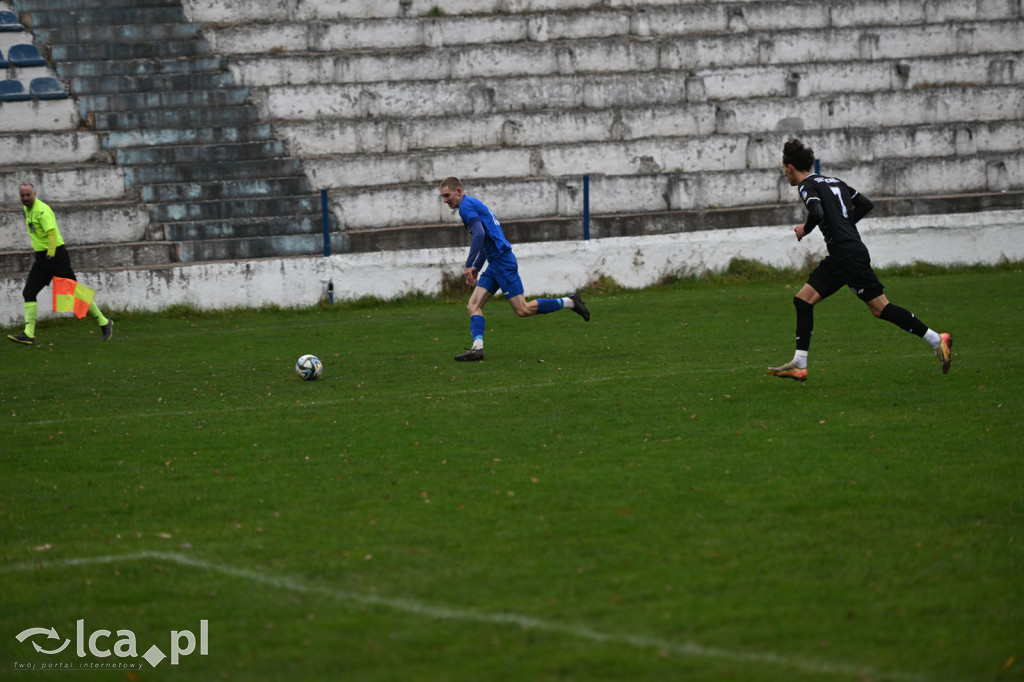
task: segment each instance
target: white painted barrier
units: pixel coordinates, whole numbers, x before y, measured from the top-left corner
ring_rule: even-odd
[[[305,306],[324,298],[328,281],[333,281],[336,301],[370,296],[388,299],[414,292],[437,293],[446,274],[459,275],[469,247],[368,253],[320,257],[205,263],[158,270],[139,269],[78,273],[82,283],[97,289],[97,301],[108,310],[158,310],[181,303],[207,310],[271,304]],[[625,286],[641,288],[676,273],[697,274],[726,267],[732,258],[746,258],[779,267],[800,267],[808,256],[823,256],[825,247],[817,233],[798,243],[789,225],[683,233],[639,238],[632,237],[514,245],[529,297],[570,292],[604,275]],[[866,219],[859,226],[877,267],[923,262],[946,265],[1024,261],[1024,210]],[[0,324],[18,326],[22,318],[21,279],[0,278]],[[41,320],[54,315],[48,311],[49,288],[40,294]]]

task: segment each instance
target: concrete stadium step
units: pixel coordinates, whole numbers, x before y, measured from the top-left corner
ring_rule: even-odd
[[[30,164],[24,166],[0,166],[0,204],[9,204],[17,210],[20,205],[18,187],[23,182],[29,182],[39,188],[39,197],[47,203],[69,201],[84,201],[120,199],[125,194],[124,169],[111,165],[87,164],[38,165]]]
[[[794,224],[804,219],[805,211],[798,201],[787,204],[658,212],[658,213],[592,216],[589,236],[595,239],[638,235],[638,227],[644,236],[711,230]],[[367,252],[454,247],[466,247],[468,243],[464,228],[460,223],[420,225],[380,229],[352,230],[333,236],[332,243],[335,252]],[[1002,210],[1018,210],[1024,207],[1024,192],[905,198],[872,197],[875,205],[870,217],[942,214]],[[513,244],[552,241],[576,241],[582,239],[582,225],[579,216],[561,218],[556,217],[522,220],[502,220],[504,231]]]
[[[689,73],[695,70],[739,66],[791,65],[796,71],[809,63],[845,63],[852,60],[939,57],[968,53],[1018,52],[1024,38],[1024,19],[964,24],[839,29],[778,31],[769,33],[700,35],[656,40],[621,37],[548,43],[503,43],[434,49],[380,50],[350,54],[277,53],[265,51],[233,57],[230,65],[240,84],[259,85],[343,84],[543,76],[645,72],[655,70]],[[830,44],[830,50],[821,50],[822,41]]]
[[[137,147],[116,149],[113,153],[118,163],[125,166],[193,164],[199,163],[206,164],[215,162],[244,161],[263,159],[274,159],[284,156],[283,142],[277,140],[201,145],[178,145]]]
[[[304,159],[304,168],[315,185],[340,189],[367,185],[367,176],[379,184],[433,183],[451,174],[453,168],[469,176],[477,176],[499,167],[502,173],[511,177],[562,177],[586,173],[599,174],[704,172],[722,169],[746,169],[748,135],[700,136],[638,139],[626,142],[594,142],[583,144],[576,142],[539,147],[502,147],[422,151],[393,154],[356,154],[333,157],[312,157]]]
[[[304,215],[319,215],[319,199],[310,195],[302,197],[261,197],[204,201],[167,202],[153,205],[150,209],[150,219],[153,224],[164,224],[166,239],[181,240],[200,238],[196,236],[182,236],[179,231],[183,225],[207,224],[213,221],[228,221],[232,224],[238,224],[244,219],[259,219],[264,220],[271,216],[284,216],[290,220],[301,221]],[[209,236],[205,229],[204,236]]]
[[[167,39],[156,39],[151,42],[127,42],[54,44],[49,48],[52,60],[62,62],[140,59],[160,59],[199,56],[209,54],[209,48],[205,40],[201,39],[188,38],[171,40]]]
[[[186,11],[195,21],[229,23],[237,20],[237,16],[247,16],[250,21],[313,20],[327,20],[341,18],[425,17],[436,11],[437,0],[404,0],[400,2],[382,2],[378,0],[348,0],[342,3],[330,0],[316,0],[294,6],[274,0],[261,0],[257,2],[246,0],[224,0],[214,3],[197,0],[185,0]],[[494,14],[601,8],[606,4],[606,0],[452,0],[444,4],[445,14]],[[619,6],[642,6],[669,4],[670,0],[616,0]],[[682,0],[690,3],[696,0]]]
[[[362,50],[384,50],[530,41],[538,43],[631,35],[644,38],[721,33],[791,30],[791,2],[749,2],[741,3],[711,3],[612,7],[579,11],[525,12],[469,15],[449,14],[427,17],[358,19],[322,16],[315,22],[290,17],[282,21],[234,22],[206,26],[205,34],[215,50],[229,54],[280,52],[348,52]],[[890,3],[872,2],[807,3],[800,5],[800,26],[806,29],[900,26],[957,21],[1017,20],[1018,15],[1008,2],[970,4],[947,0],[940,2],[904,4],[895,12]]]
[[[79,271],[103,270],[116,268],[158,266],[178,262],[178,250],[175,244],[168,242],[136,242],[134,243],[108,243],[100,245],[68,247],[74,267]],[[27,274],[32,265],[34,254],[28,250],[21,252],[0,252],[0,271],[16,276],[21,273]]]
[[[908,58],[893,62],[889,60],[850,61],[842,63],[806,64],[795,67],[791,65],[748,66],[698,70],[690,75],[703,98],[710,100],[773,97],[805,97],[832,94],[867,93],[879,91],[956,86],[967,83],[1001,85],[1024,82],[1024,52],[961,56]]]
[[[457,89],[440,89],[427,83],[281,87],[253,91],[268,119],[311,120],[329,111],[333,117],[385,119],[394,112],[416,111],[421,117],[453,115],[468,117],[503,114],[510,117],[550,110],[594,110],[677,105],[684,108],[695,93],[687,90],[687,83],[672,72],[657,74],[634,74],[629,80],[614,76],[505,79],[503,83],[472,81]],[[998,120],[1020,116],[1023,89],[1013,85],[971,86],[868,93],[832,94],[803,97],[798,117],[794,115],[791,97],[736,99],[718,103],[716,133],[762,132],[798,119],[804,128],[825,129],[841,126],[860,127],[867,121],[883,126],[975,120]]]
[[[330,158],[350,154],[394,154],[459,149],[470,139],[475,149],[537,147],[543,163],[543,148],[572,144],[610,143],[644,139],[707,136],[715,133],[717,106],[710,103],[688,103],[679,107],[643,107],[606,110],[545,111],[472,117],[468,119],[452,117],[408,118],[400,122],[323,119],[314,122],[282,121],[275,125],[291,152],[315,165],[323,166]],[[955,139],[970,138],[979,150],[997,151],[1002,140],[1004,150],[1024,145],[1021,134],[1024,121],[1013,118],[1011,109],[1009,119],[990,121],[955,120],[916,123],[909,117],[901,124],[886,126],[870,137],[893,154],[900,155],[924,152],[924,156],[948,154]],[[868,125],[863,121],[861,125],[808,131],[816,139],[834,139],[829,148],[848,147],[853,139],[861,149]],[[775,131],[736,131],[752,140],[771,140],[796,133],[781,126]],[[764,143],[771,151],[772,165],[776,165],[781,142],[777,145]],[[792,118],[793,126],[805,126],[804,122]],[[772,124],[775,128],[779,121],[772,118]]]
[[[466,80],[457,88],[445,88],[432,81],[388,82],[350,84],[296,85],[251,89],[267,119],[312,120],[328,115],[337,118],[392,118],[399,121],[404,112],[416,112],[418,116],[437,116],[457,114],[467,116],[542,110],[603,109],[615,107],[681,105],[687,101],[687,80],[674,71],[655,73],[635,73],[626,78],[621,75],[608,75],[506,78],[499,80]]]
[[[256,123],[260,120],[259,112],[255,106],[237,106],[229,108],[133,111],[115,112],[89,112],[88,116],[97,130],[103,131],[112,130],[130,130],[142,128],[168,128],[179,126],[183,128],[204,127],[235,126],[250,123]]]
[[[183,8],[179,5],[169,5],[144,7],[133,6],[89,8],[71,10],[63,9],[39,9],[21,13],[23,20],[28,20],[28,25],[34,28],[54,28],[78,25],[91,25],[102,26],[124,24],[152,23],[157,24],[186,22]]]
[[[319,255],[323,253],[323,234],[300,235],[296,234],[237,239],[207,239],[200,241],[180,242],[175,245],[176,259],[183,263],[188,263],[208,261],[242,261],[263,258],[277,258],[295,256]]]
[[[927,24],[901,26],[838,28],[821,31],[799,29],[764,33],[706,36],[698,39],[673,41],[667,46],[661,62],[661,68],[699,69],[733,65],[822,63],[852,60],[936,57],[987,52],[1008,52],[1017,50],[1024,31],[1024,21],[1018,19],[1009,21]],[[827,50],[822,49],[823,44],[829,45]]]
[[[302,215],[258,217],[235,220],[218,220],[184,221],[155,225],[155,233],[164,235],[168,241],[198,241],[206,239],[253,239],[281,235],[322,234],[322,216],[318,213]]]
[[[114,9],[119,1],[81,5],[69,10],[57,0],[52,4],[34,3],[30,18],[47,41],[59,75],[80,87],[78,101],[82,115],[95,130],[94,137],[118,162],[119,196],[125,196],[126,188],[149,201],[131,204],[142,216],[107,214],[109,238],[129,245],[138,243],[137,234],[116,235],[118,231],[142,226],[147,249],[113,246],[94,261],[103,267],[149,265],[179,261],[263,257],[321,251],[322,216],[299,159],[285,156],[284,143],[274,138],[271,125],[259,122],[259,111],[248,103],[248,89],[235,86],[222,58],[211,54],[198,25],[185,23],[180,6],[133,4]],[[103,232],[83,223],[77,225],[87,236]],[[82,182],[66,182],[65,193],[73,195]],[[74,220],[86,216],[81,209],[65,210]],[[60,197],[61,187],[48,188],[47,196]]]
[[[150,7],[180,7],[180,0],[17,0],[17,4],[20,11],[35,11],[46,10],[55,11],[59,10],[72,11],[87,9],[135,8]]]
[[[302,161],[296,158],[284,158],[270,160],[223,162],[198,165],[193,164],[183,165],[128,167],[123,169],[126,186],[158,184],[178,181],[185,182],[195,182],[255,178],[273,176],[296,175],[302,173]]]
[[[591,215],[636,213],[777,204],[794,200],[792,191],[777,168],[758,169],[733,169],[713,172],[616,175],[592,175],[590,181]],[[1024,177],[1024,150],[998,153],[928,158],[891,159],[881,158],[850,164],[830,164],[825,171],[837,173],[868,196],[944,194],[1009,191],[1020,188],[1017,178]],[[331,210],[340,224],[349,229],[367,229],[383,225],[395,226],[453,221],[457,218],[438,200],[436,181],[401,185],[355,188],[330,193]],[[488,204],[503,220],[577,216],[582,214],[582,177],[488,177],[468,178],[467,194],[489,198]]]
[[[116,78],[105,76],[76,77],[68,79],[70,90],[80,96],[89,95],[116,94],[139,92],[152,92],[186,90],[213,90],[232,87],[235,83],[233,75],[228,71],[205,71],[200,73],[164,75],[123,76]]]
[[[340,3],[335,0],[311,0],[295,5],[272,0],[222,0],[216,3],[200,0],[185,0],[186,11],[193,20],[215,23],[233,23],[240,16],[246,16],[251,21],[322,21],[406,18],[420,20],[425,17],[436,20],[436,8],[443,8],[434,0],[407,0],[395,3],[376,0],[350,0]],[[569,11],[587,13],[606,9],[610,3],[618,9],[640,13],[679,6],[705,8],[719,3],[707,3],[700,0],[617,0],[613,3],[602,0],[449,0],[443,4],[444,18],[480,15],[539,15]],[[929,19],[937,22],[949,19],[964,19],[979,15],[1014,11],[1017,3],[1003,2],[967,3],[956,0],[932,0],[928,2],[895,3],[885,0],[870,0],[866,2],[832,2],[825,9],[847,21],[856,20],[862,23],[876,23],[875,17],[883,15],[907,22]],[[763,14],[781,19],[797,11],[802,18],[806,12],[813,20],[816,11],[820,11],[819,3],[800,4],[796,10],[791,3],[760,3],[749,0],[722,4],[737,17],[737,10],[757,9],[758,5],[773,5],[776,9],[763,9]],[[737,30],[743,27],[737,23]]]
[[[709,102],[685,102],[677,105],[650,105],[631,107],[527,111],[471,116],[407,116],[401,119],[354,119],[321,117],[314,121],[289,119],[276,121],[275,127],[288,144],[293,154],[303,157],[356,153],[394,153],[432,149],[450,149],[464,146],[469,139],[475,147],[525,147],[563,144],[569,142],[623,141],[648,137],[668,137],[712,134],[715,130],[717,106]]]
[[[259,123],[216,127],[176,127],[111,131],[103,133],[104,146],[111,148],[173,145],[178,144],[204,144],[262,141],[274,138],[273,129],[270,123]]]
[[[838,128],[829,130],[810,130],[797,133],[803,138],[811,140],[826,173],[829,167],[837,165],[849,166],[870,162],[879,158],[895,163],[911,161],[916,158],[952,158],[957,156],[982,154],[994,157],[1024,149],[1024,118],[999,121],[962,121],[948,124],[914,125],[883,127]],[[778,131],[769,133],[750,135],[747,147],[747,168],[777,169],[783,144],[794,135],[794,131]]]
[[[73,200],[69,202],[59,200],[58,195],[46,191],[45,199],[54,211],[65,238],[70,245],[79,246],[111,243],[149,241],[154,237],[149,230],[149,220],[147,208],[138,202],[129,199],[111,200]],[[28,248],[28,244],[24,218],[20,207],[13,206],[0,212],[0,251],[20,251]]]
[[[214,50],[232,55],[274,52],[328,52],[351,53],[359,51],[404,50],[414,48],[480,44],[497,41],[502,43],[526,41],[542,42],[629,35],[637,30],[633,18],[635,14],[626,10],[610,10],[585,14],[574,12],[510,15],[448,16],[400,19],[337,19],[314,23],[303,21],[219,24],[209,25],[204,32]],[[700,28],[687,26],[692,31]]]
[[[91,161],[102,148],[99,136],[94,131],[34,131],[31,135],[8,133],[0,133],[0,163],[10,166],[29,166],[79,163],[83,164]]]
[[[69,79],[82,77],[115,78],[122,76],[148,76],[159,75],[163,76],[223,71],[226,67],[226,57],[211,54],[191,57],[151,59],[105,60],[56,63],[55,67],[59,76]]]
[[[81,110],[85,113],[102,113],[160,109],[164,110],[227,107],[247,105],[249,93],[246,87],[227,87],[213,90],[196,90],[142,91],[95,95],[91,94],[83,94],[79,96]]]
[[[837,94],[802,99],[798,117],[793,115],[792,98],[770,98],[727,101],[719,105],[716,133],[756,133],[767,128],[790,129],[828,130],[869,125],[885,128],[917,124],[931,124],[967,122],[995,122],[1024,117],[1024,89],[1014,85],[981,87],[971,86],[846,95]]]
[[[304,168],[315,186],[340,189],[365,185],[364,174],[373,177],[378,184],[431,183],[457,169],[472,177],[495,167],[510,175],[528,176],[569,177],[582,174],[671,173],[737,169],[777,169],[781,147],[795,133],[783,132],[725,135],[694,135],[640,138],[623,141],[550,141],[535,147],[482,146],[375,154],[368,153],[304,158]],[[1024,119],[983,123],[967,122],[933,125],[911,125],[878,130],[871,128],[806,131],[821,154],[829,154],[829,161],[839,163],[884,156],[893,160],[981,153],[1002,154],[1024,148]]]
[[[191,183],[170,183],[139,186],[140,198],[145,203],[172,202],[189,200],[198,201],[268,196],[275,197],[289,197],[310,195],[313,191],[306,175],[285,177]]]
[[[202,25],[194,23],[147,23],[134,24],[100,25],[74,25],[49,28],[35,28],[33,32],[37,41],[45,45],[69,45],[89,43],[131,43],[173,40],[200,39],[203,33]]]
[[[80,118],[73,98],[52,100],[36,100],[25,102],[0,102],[0,119],[3,133],[23,133],[68,131],[77,129],[80,124]],[[45,72],[45,67],[40,67]]]

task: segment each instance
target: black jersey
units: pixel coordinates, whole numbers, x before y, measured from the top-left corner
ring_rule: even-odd
[[[815,227],[820,227],[829,253],[836,256],[866,250],[855,224],[874,206],[868,199],[839,179],[811,173],[800,184],[798,190],[809,214],[804,233],[809,232]]]

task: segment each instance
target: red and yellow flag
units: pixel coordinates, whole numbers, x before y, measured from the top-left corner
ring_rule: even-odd
[[[71,279],[54,277],[52,281],[53,299],[53,312],[73,312],[79,318],[83,318],[88,312],[96,291]]]

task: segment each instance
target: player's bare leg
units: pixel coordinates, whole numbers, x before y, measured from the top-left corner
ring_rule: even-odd
[[[940,344],[934,348],[935,353],[942,363],[942,370],[944,374],[948,374],[952,361],[951,350],[953,342],[952,334],[947,333],[940,333]]]
[[[577,292],[570,296],[553,299],[536,299],[527,301],[524,295],[519,295],[509,299],[509,303],[519,317],[526,317],[538,314],[544,314],[569,309],[581,316],[585,321],[589,321],[590,317],[589,310]]]

